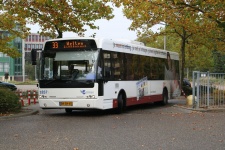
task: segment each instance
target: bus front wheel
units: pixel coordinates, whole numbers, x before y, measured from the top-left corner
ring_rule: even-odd
[[[124,108],[124,102],[122,94],[121,93],[118,97],[118,102],[117,100],[118,104],[118,108],[117,106],[116,111],[117,114],[121,114],[123,112]]]

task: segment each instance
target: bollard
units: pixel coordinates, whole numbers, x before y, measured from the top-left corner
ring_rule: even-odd
[[[34,89],[33,94],[34,104],[36,104],[36,91]]]
[[[21,105],[24,106],[23,96],[22,91],[19,91],[19,94]]]
[[[28,105],[30,105],[30,97],[31,99],[30,94],[30,90],[28,90]]]
[[[181,91],[183,94],[186,99],[187,97],[184,91],[183,92],[183,88]]]

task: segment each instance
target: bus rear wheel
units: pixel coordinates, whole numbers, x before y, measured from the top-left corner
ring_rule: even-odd
[[[163,95],[163,100],[161,102],[162,105],[167,105],[168,103],[168,92],[164,90],[163,93],[162,97]]]
[[[72,113],[72,109],[68,108],[65,109],[66,113]]]

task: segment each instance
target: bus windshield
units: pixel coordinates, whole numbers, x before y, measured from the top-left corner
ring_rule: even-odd
[[[40,80],[77,80],[75,81],[84,80],[94,80],[96,79],[97,71],[99,68],[95,67],[97,66],[98,51],[94,50],[96,51],[81,51],[61,52],[63,51],[57,52],[44,52],[42,56],[41,71],[41,76]]]

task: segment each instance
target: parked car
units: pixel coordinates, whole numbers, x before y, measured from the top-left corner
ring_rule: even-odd
[[[10,83],[2,82],[0,80],[0,87],[5,87],[11,89],[13,91],[17,90],[17,89],[16,85]]]

